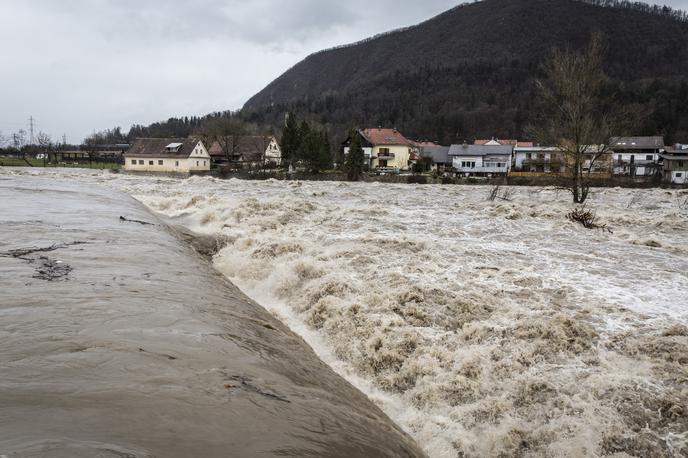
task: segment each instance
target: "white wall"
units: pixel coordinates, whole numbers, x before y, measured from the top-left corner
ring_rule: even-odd
[[[688,171],[672,171],[672,180],[671,182],[675,184],[684,184],[688,183]]]

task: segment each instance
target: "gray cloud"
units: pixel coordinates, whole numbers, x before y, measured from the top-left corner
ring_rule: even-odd
[[[310,0],[0,0],[0,17],[6,20],[0,30],[0,54],[4,58],[0,75],[0,132],[9,133],[25,126],[29,115],[37,118],[37,127],[56,137],[66,133],[69,141],[78,141],[94,130],[119,125],[126,129],[134,122],[147,123],[173,116],[203,114],[211,111],[239,108],[245,100],[303,57],[317,50],[355,41],[392,29],[413,24],[433,16],[455,5],[457,0],[396,1],[390,0],[350,0],[346,2]],[[676,8],[688,8],[688,0],[669,2]]]

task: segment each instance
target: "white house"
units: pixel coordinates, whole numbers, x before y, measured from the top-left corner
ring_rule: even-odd
[[[613,152],[613,172],[616,175],[643,176],[653,176],[659,172],[659,163],[661,158],[661,154],[665,152],[664,142],[664,138],[660,136],[653,137],[617,137],[610,139],[609,147]]]
[[[449,150],[449,157],[452,159],[453,167],[459,175],[466,176],[483,176],[506,175],[511,168],[513,148],[511,145],[452,145]]]
[[[513,156],[513,171],[518,172],[541,173],[561,173],[565,171],[565,162],[563,153],[556,147],[528,146],[530,147],[515,146]]]
[[[663,179],[665,183],[680,184],[688,184],[688,145],[677,144],[673,146],[675,147],[667,148],[665,153],[662,155],[663,161]]]
[[[192,138],[168,138],[164,139],[142,138],[134,141],[125,155],[124,170],[134,172],[188,173],[210,171],[211,159],[208,151],[201,140]]]

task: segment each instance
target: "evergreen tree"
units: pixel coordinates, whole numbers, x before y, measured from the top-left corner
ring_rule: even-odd
[[[283,159],[286,163],[291,163],[297,160],[298,151],[300,146],[300,132],[298,120],[294,114],[290,112],[287,116],[286,123],[282,133],[281,144]]]
[[[307,156],[305,159],[311,171],[317,173],[331,168],[332,164],[332,160],[330,150],[330,146],[327,134],[325,131],[317,131],[311,130],[308,135],[307,141],[303,142],[307,145]]]
[[[357,131],[352,131],[351,136],[352,140],[350,146],[349,152],[345,160],[345,168],[349,181],[358,181],[362,173],[365,159],[364,152],[361,146],[360,137]]]
[[[311,138],[311,130],[308,123],[305,119],[301,121],[298,130],[298,139],[296,151],[296,160],[300,162],[304,162],[307,164],[311,162],[313,154],[313,150],[317,147],[313,138]]]

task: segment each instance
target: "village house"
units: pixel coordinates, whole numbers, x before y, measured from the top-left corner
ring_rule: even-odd
[[[452,145],[449,151],[449,155],[452,159],[453,167],[459,175],[467,177],[474,176],[489,177],[508,174],[511,167],[512,160],[513,146],[509,145],[472,145],[465,144],[461,145]]]
[[[655,136],[653,137],[617,137],[610,139],[609,146],[613,155],[613,174],[633,177],[654,176],[658,174],[661,166],[660,162],[661,156],[665,149],[663,136]]]
[[[534,146],[533,142],[528,142],[511,139],[497,139],[493,138],[489,140],[485,139],[477,139],[474,141],[474,145],[480,145],[495,146],[504,145],[502,146],[510,145],[516,147],[532,147]]]
[[[665,152],[661,155],[663,160],[663,181],[667,183],[678,184],[688,184],[688,145],[677,144],[672,147],[668,148],[667,147]]]
[[[560,149],[553,147],[534,146],[514,146],[513,167],[510,174],[516,176],[533,176],[551,174],[560,174],[565,172],[566,164],[564,156]]]
[[[234,165],[242,168],[261,167],[267,167],[272,168],[281,166],[282,160],[282,153],[281,148],[277,140],[274,136],[241,136],[237,137],[228,137],[220,141],[215,141],[210,148],[209,152],[214,165]]]
[[[416,149],[414,142],[406,138],[395,129],[377,128],[360,129],[357,132],[360,137],[362,146],[368,167],[372,169],[381,169],[408,170],[414,158],[412,156]],[[348,155],[352,139],[348,138],[343,144],[344,148],[344,156]]]
[[[124,171],[140,172],[181,173],[185,174],[206,172],[210,170],[211,158],[205,146],[201,140],[193,138],[169,138],[165,139],[151,138],[141,138],[135,140],[125,155]]]
[[[422,157],[427,157],[432,159],[432,170],[440,171],[441,172],[453,167],[453,162],[449,154],[450,146],[445,146],[434,145],[432,146],[420,146],[418,154]]]

